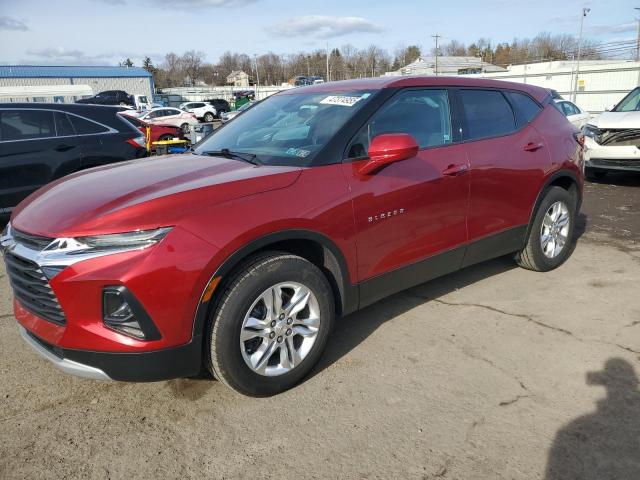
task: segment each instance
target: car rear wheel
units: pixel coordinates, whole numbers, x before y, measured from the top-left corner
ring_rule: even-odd
[[[573,239],[576,211],[576,201],[568,191],[559,187],[552,187],[546,193],[535,215],[529,230],[529,234],[525,248],[516,255],[516,261],[523,268],[536,271],[549,271],[564,263],[570,255],[573,249]]]
[[[207,338],[208,344],[206,365],[216,378],[231,388],[243,394],[254,396],[266,396],[279,393],[296,385],[314,366],[324,350],[335,316],[334,300],[331,288],[325,276],[316,266],[303,258],[286,253],[270,252],[252,258],[233,276],[224,289],[210,318]]]
[[[204,114],[204,121],[208,123],[213,122],[215,117],[214,116],[212,113],[208,112]]]

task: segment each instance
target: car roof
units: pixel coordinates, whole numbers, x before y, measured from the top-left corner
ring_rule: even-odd
[[[428,87],[432,86],[453,87],[495,88],[521,91],[528,94],[540,102],[546,99],[550,94],[546,89],[531,85],[500,80],[472,78],[457,76],[385,76],[387,77],[370,78],[349,80],[328,82],[286,90],[278,93],[278,95],[289,95],[301,93],[334,93],[352,90],[379,90],[387,88]]]
[[[86,104],[66,103],[24,102],[19,103],[0,103],[0,108],[40,109],[52,109],[73,112],[83,112],[88,110],[105,111],[113,110],[114,111],[123,111],[127,109],[118,105],[104,105]]]

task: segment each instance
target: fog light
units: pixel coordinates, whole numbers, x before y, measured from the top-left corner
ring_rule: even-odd
[[[120,286],[116,287],[108,287],[103,290],[103,321],[107,327],[124,334],[138,339],[149,340],[155,340],[160,338],[160,334],[142,306],[132,294],[124,287]]]

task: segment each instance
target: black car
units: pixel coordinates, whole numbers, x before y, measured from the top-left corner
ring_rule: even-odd
[[[0,103],[0,215],[8,213],[23,199],[38,188],[65,175],[88,168],[147,156],[145,137],[131,124],[116,113],[125,109],[118,107],[70,104],[21,103]]]
[[[231,108],[229,102],[223,99],[216,98],[218,99],[212,99],[204,100],[204,102],[212,105],[216,110],[219,119],[222,113],[231,111]]]
[[[77,100],[76,103],[84,104],[105,105],[134,105],[133,97],[126,92],[119,90],[112,90],[108,91],[104,91],[97,94],[92,97]]]

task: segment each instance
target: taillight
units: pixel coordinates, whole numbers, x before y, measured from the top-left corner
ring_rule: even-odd
[[[582,147],[584,147],[585,142],[585,138],[584,134],[580,132],[577,132],[573,134],[573,135],[578,144]]]
[[[126,144],[127,143],[131,145],[135,148],[146,148],[146,141],[145,136],[139,136],[126,140]]]

